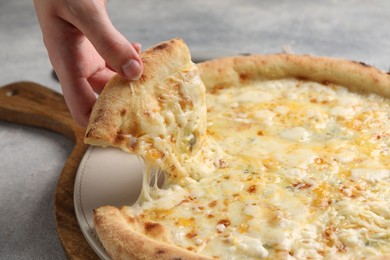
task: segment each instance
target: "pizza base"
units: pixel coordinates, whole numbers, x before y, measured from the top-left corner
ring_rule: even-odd
[[[94,212],[94,219],[95,229],[104,247],[113,259],[150,259],[173,260],[185,259],[192,260],[202,260],[213,259],[207,257],[201,256],[190,251],[180,248],[161,240],[167,240],[167,234],[169,231],[157,223],[147,222],[140,222],[135,218],[130,215],[124,214],[117,208],[110,206],[106,206],[98,208]],[[149,233],[149,236],[144,235]]]
[[[301,56],[284,54],[260,56],[234,57],[210,61],[198,65],[201,77],[208,91],[215,91],[220,88],[233,87],[238,87],[246,82],[254,80],[266,80],[288,78],[296,78],[326,84],[330,83],[344,86],[355,92],[364,93],[375,93],[390,99],[390,75],[362,63],[321,57]],[[145,229],[145,224],[131,216],[123,213],[117,208],[109,206],[105,206],[96,210],[94,220],[96,231],[106,250],[113,259],[211,259],[178,247],[170,243],[168,237],[169,230],[165,230],[162,225],[151,225],[160,230],[153,235],[148,233]],[[108,95],[106,105],[96,108],[92,115],[93,119],[86,135],[86,142],[98,146],[114,146],[122,148],[128,146],[117,132],[118,124],[122,123],[122,116],[117,114],[129,104],[118,103],[117,97],[129,94],[123,90],[118,89]],[[162,64],[166,65],[166,60],[171,58],[165,54],[156,60],[154,64],[147,62],[151,67],[145,71],[140,81],[144,84],[150,84],[147,82],[155,80],[152,76]],[[111,85],[121,84],[122,79],[116,77],[111,81]],[[181,57],[180,52],[174,48],[171,53],[175,57]],[[389,259],[390,255],[382,255],[371,259]],[[172,71],[166,71],[164,75],[159,72],[156,77],[169,75]],[[135,106],[130,109],[136,111],[141,108]],[[172,67],[181,65],[174,63]],[[136,122],[129,122],[130,125]]]

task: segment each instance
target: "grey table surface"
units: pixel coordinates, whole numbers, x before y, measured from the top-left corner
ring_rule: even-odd
[[[141,42],[145,48],[167,39],[178,37],[185,39],[195,58],[212,54],[217,56],[241,53],[274,53],[289,49],[295,53],[346,58],[365,62],[387,72],[390,66],[390,0],[367,1],[359,0],[300,1],[278,0],[274,1],[244,0],[159,1],[107,0],[109,14],[115,26],[131,41]],[[65,161],[73,146],[72,142],[57,134],[37,128],[23,126],[0,121],[0,259],[63,259],[65,256],[56,233],[54,209],[54,194],[56,183]],[[17,81],[27,80],[42,84],[56,91],[61,92],[59,83],[51,77],[51,67],[42,38],[33,7],[32,1],[25,0],[15,1],[0,0],[0,86]]]

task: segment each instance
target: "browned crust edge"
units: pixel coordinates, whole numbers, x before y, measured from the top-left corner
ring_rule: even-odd
[[[95,230],[104,247],[112,259],[143,259],[147,260],[151,259],[172,260],[182,260],[186,259],[191,260],[204,260],[212,258],[205,257],[174,245],[152,239],[137,231],[134,224],[134,218],[131,216],[125,216],[119,209],[112,206],[104,206],[95,210],[94,217]]]
[[[289,78],[293,78],[312,81],[324,84],[330,83],[347,87],[352,91],[363,93],[375,93],[390,99],[390,75],[384,72],[363,63],[342,59],[323,57],[316,57],[308,55],[275,54],[269,55],[260,55],[229,57],[205,62],[198,64],[201,77],[208,91],[212,91],[215,88],[221,87],[238,86],[250,80],[264,80]]]

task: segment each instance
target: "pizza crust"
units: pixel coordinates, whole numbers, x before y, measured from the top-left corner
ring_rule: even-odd
[[[390,75],[363,63],[334,58],[320,57],[315,57],[307,55],[274,54],[272,55],[260,55],[232,57],[209,61],[204,63],[198,64],[202,80],[206,86],[207,91],[213,91],[219,88],[239,86],[248,81],[255,80],[269,80],[287,78],[294,78],[304,80],[313,81],[324,84],[330,83],[347,87],[352,91],[363,93],[375,93],[390,99]]]
[[[172,260],[186,259],[191,260],[206,260],[211,258],[205,257],[184,249],[180,248],[168,243],[168,231],[162,226],[158,224],[148,224],[144,222],[140,222],[132,216],[122,212],[119,209],[112,206],[105,206],[99,208],[94,211],[94,218],[95,230],[98,235],[101,242],[108,253],[113,259],[143,259],[147,260],[151,259]],[[143,235],[148,233],[148,228],[150,237]],[[155,232],[150,229],[157,229]]]

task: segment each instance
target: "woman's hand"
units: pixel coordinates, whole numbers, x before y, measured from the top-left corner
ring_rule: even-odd
[[[42,30],[44,42],[52,65],[59,79],[66,102],[73,117],[82,127],[87,125],[92,107],[96,100],[95,93],[100,93],[108,80],[113,76],[115,72],[130,80],[138,80],[142,73],[143,66],[139,55],[141,47],[140,43],[131,43],[120,33],[113,26],[107,14],[104,0],[34,0],[35,8]]]

